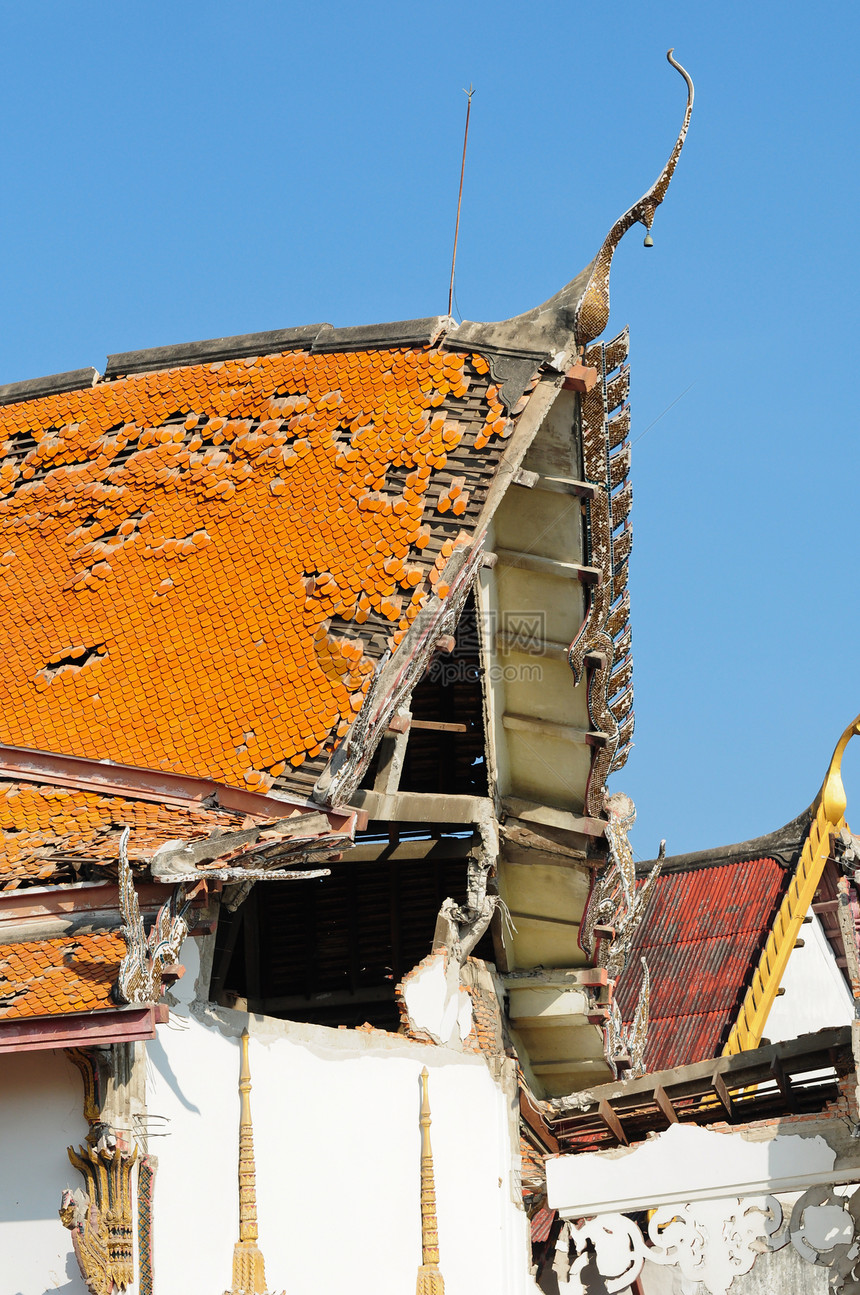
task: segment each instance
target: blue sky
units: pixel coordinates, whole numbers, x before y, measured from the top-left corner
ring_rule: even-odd
[[[671,146],[683,111],[683,84],[664,59],[670,44],[696,81],[697,101],[687,148],[655,223],[652,251],[633,230],[615,257],[609,334],[630,323],[633,415],[634,551],[631,571],[637,723],[635,753],[613,784],[637,800],[635,849],[650,858],[663,835],[673,853],[741,839],[780,826],[812,800],[839,732],[860,708],[857,549],[858,434],[853,385],[857,254],[857,7],[833,2],[816,14],[800,3],[575,5],[570,3],[300,4],[258,0],[64,4],[0,3],[5,69],[0,85],[3,293],[0,382],[102,363],[107,352],[325,320],[341,325],[445,313],[466,85],[476,85],[456,284],[459,313],[473,319],[506,318],[544,300],[589,261],[612,222],[653,181]],[[847,792],[860,804],[860,751],[846,757]]]

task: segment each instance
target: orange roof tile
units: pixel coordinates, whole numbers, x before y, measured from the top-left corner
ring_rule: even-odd
[[[440,349],[399,349],[324,354],[295,351],[142,373],[0,407],[0,578],[3,650],[0,654],[0,740],[15,745],[200,775],[263,792],[275,782],[307,789],[336,741],[348,731],[367,693],[377,658],[398,645],[427,597],[448,595],[441,573],[461,529],[467,537],[511,427],[483,359]],[[23,823],[28,832],[44,831],[44,805]],[[75,815],[92,801],[81,795]],[[302,765],[312,772],[296,784]]]
[[[125,943],[117,931],[40,940],[0,946],[0,1019],[64,1015],[72,1013],[116,1009],[110,995],[125,949]]]
[[[161,844],[175,839],[192,840],[207,836],[215,829],[236,829],[236,815],[198,807],[174,808],[138,799],[33,783],[0,780],[0,890],[24,882],[79,880],[81,869],[86,877],[97,876],[100,866],[112,877],[116,873],[119,837],[123,826],[130,826],[129,857],[132,864],[149,860]]]

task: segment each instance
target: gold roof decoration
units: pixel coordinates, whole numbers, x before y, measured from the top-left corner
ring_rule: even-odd
[[[251,1084],[249,1058],[249,1034],[246,1028],[241,1037],[241,1056],[239,1090],[241,1100],[239,1154],[239,1239],[234,1247],[232,1288],[224,1295],[267,1295],[263,1254],[257,1245],[258,1237],[255,1164],[250,1099]]]
[[[846,748],[852,737],[860,734],[860,714],[845,729],[837,742],[820,790],[812,805],[809,827],[795,871],[775,918],[757,967],[723,1051],[724,1056],[760,1047],[770,1011],[781,984],[784,973],[839,833],[846,827],[845,816],[847,800],[841,774],[841,763]]]
[[[421,1073],[422,1100],[419,1120],[421,1128],[421,1197],[422,1264],[419,1269],[416,1289],[417,1295],[444,1295],[444,1280],[439,1268],[439,1247],[433,1160],[430,1137],[431,1116],[428,1089],[429,1074],[425,1065]]]
[[[673,57],[673,48],[667,52],[667,60],[683,77],[687,86],[687,103],[683,122],[674,147],[667,162],[656,181],[637,202],[614,223],[592,265],[588,280],[577,307],[574,324],[574,330],[577,342],[581,346],[593,340],[601,334],[607,325],[609,314],[609,280],[613,255],[624,234],[637,222],[642,223],[649,232],[645,245],[650,245],[650,231],[656,209],[665,197],[683,147],[691,117],[694,98],[694,86],[689,74]]]

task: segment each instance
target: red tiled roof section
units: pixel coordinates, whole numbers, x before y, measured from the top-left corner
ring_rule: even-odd
[[[448,593],[441,573],[457,544],[467,543],[513,422],[506,417],[485,359],[433,348],[328,354],[292,352],[135,375],[0,407],[0,585],[3,613],[0,665],[0,741],[15,745],[197,775],[260,791],[328,752],[360,710],[380,655],[397,647],[427,598]]]
[[[128,849],[131,866],[148,861],[161,844],[174,839],[193,840],[207,836],[217,828],[224,830],[237,827],[235,815],[194,806],[179,809],[141,800],[31,783],[0,780],[0,890],[26,882],[79,880],[79,870],[104,866],[113,877],[116,872],[120,834],[125,825],[131,829]]]
[[[642,980],[640,957],[646,957],[650,974],[650,1021],[644,1062],[649,1072],[689,1064],[719,1055],[736,1016],[791,874],[773,859],[762,858],[723,865],[662,874],[656,884],[652,899],[633,944],[625,972],[618,982],[617,997],[624,1021],[630,1022],[634,1014]]]
[[[126,946],[121,936],[114,931],[94,934],[41,940],[0,946],[0,1019],[51,1016],[116,1009],[109,992],[117,977]]]

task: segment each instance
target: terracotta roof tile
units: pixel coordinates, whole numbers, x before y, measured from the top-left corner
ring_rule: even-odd
[[[0,889],[23,883],[80,880],[81,869],[86,877],[99,876],[102,866],[111,877],[116,875],[119,836],[124,825],[132,829],[128,847],[131,866],[148,861],[161,844],[178,838],[192,840],[207,836],[215,829],[236,829],[236,815],[200,807],[174,808],[143,800],[32,783],[0,780]]]
[[[0,587],[4,611],[0,663],[0,740],[16,745],[204,776],[262,791],[277,782],[308,787],[335,740],[347,732],[361,706],[381,653],[396,648],[427,597],[448,593],[441,575],[454,546],[467,538],[511,427],[483,359],[437,348],[318,354],[295,351],[138,374],[0,407]],[[311,767],[303,783],[293,781],[301,766]]]
[[[775,859],[763,858],[666,873],[657,880],[651,902],[633,944],[627,967],[618,984],[617,997],[625,1022],[633,1019],[641,983],[641,955],[647,959],[651,979],[650,1021],[644,1061],[649,1072],[684,1065],[719,1055],[738,1010],[791,875]]]
[[[0,1019],[48,1016],[115,1009],[110,993],[125,951],[125,943],[117,932],[92,934],[40,940],[0,946]]]

